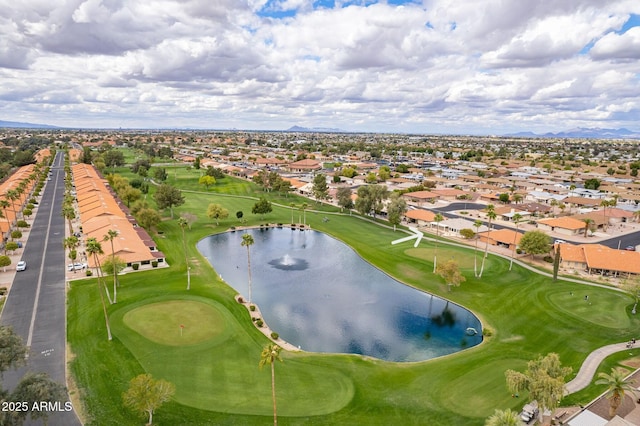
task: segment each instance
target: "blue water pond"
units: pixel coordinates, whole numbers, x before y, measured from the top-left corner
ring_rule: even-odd
[[[250,248],[252,280],[251,301],[258,305],[266,323],[286,341],[306,351],[316,352],[361,354],[384,360],[400,362],[425,360],[452,353],[479,344],[482,339],[480,322],[472,313],[458,305],[407,286],[395,280],[365,261],[347,245],[322,232],[273,228],[226,233],[206,237],[196,246],[228,284],[249,300],[247,249],[241,245],[243,232],[249,232],[256,242]],[[425,279],[432,279],[433,275],[425,269]]]

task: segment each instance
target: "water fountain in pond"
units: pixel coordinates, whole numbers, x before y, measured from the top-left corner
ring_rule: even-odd
[[[277,259],[270,261],[269,264],[278,269],[287,270],[304,270],[308,268],[308,263],[306,260],[292,257],[288,254],[285,255]]]

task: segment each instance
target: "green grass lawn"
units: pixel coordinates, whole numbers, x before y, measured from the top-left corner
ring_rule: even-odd
[[[334,236],[354,248],[362,257],[408,285],[443,296],[472,310],[493,333],[483,344],[449,356],[419,363],[392,363],[357,356],[283,352],[284,363],[276,363],[276,384],[280,424],[310,425],[379,424],[481,425],[495,408],[521,408],[527,395],[515,400],[505,388],[504,370],[525,368],[526,362],[540,354],[558,352],[564,364],[572,366],[575,374],[587,353],[602,345],[634,338],[640,320],[630,314],[632,298],[611,290],[552,280],[516,266],[509,272],[509,261],[489,255],[482,279],[473,278],[473,250],[438,244],[438,262],[453,258],[459,262],[467,281],[449,293],[441,279],[432,273],[434,244],[425,240],[414,250],[413,241],[391,246],[391,241],[405,235],[347,215],[339,216],[306,211],[306,221],[314,228]],[[268,341],[253,325],[248,312],[233,299],[235,291],[219,280],[209,263],[195,250],[195,243],[203,237],[239,225],[234,212],[242,209],[249,224],[291,222],[291,208],[274,206],[274,212],[262,218],[249,214],[256,195],[254,184],[227,177],[209,191],[192,184],[197,193],[185,193],[186,203],[174,212],[193,212],[200,218],[186,234],[192,275],[190,292],[186,290],[186,267],[177,220],[166,219],[160,226],[159,247],[166,255],[171,268],[122,275],[117,304],[108,307],[114,338],[108,343],[95,279],[72,282],[68,304],[68,339],[75,358],[70,364],[92,424],[109,425],[141,424],[142,420],[122,407],[121,395],[131,378],[145,371],[176,384],[175,398],[153,416],[159,425],[210,424],[271,424],[272,416],[269,369],[258,369],[259,354]],[[232,213],[217,226],[205,216],[208,203],[220,203]],[[594,386],[571,397],[569,403],[586,402],[602,391]],[[175,178],[190,181],[197,178],[194,172],[178,167]],[[303,213],[294,210],[294,222]],[[186,325],[180,337],[179,324]]]

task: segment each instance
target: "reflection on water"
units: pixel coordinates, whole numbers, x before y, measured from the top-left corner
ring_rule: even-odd
[[[286,341],[307,351],[361,354],[392,361],[415,361],[428,359],[458,351],[478,344],[482,339],[481,333],[469,336],[468,329],[481,330],[480,322],[474,315],[460,306],[401,284],[364,261],[346,245],[324,234],[313,231],[300,232],[286,229],[251,230],[255,243],[251,248],[252,284],[252,300],[259,306],[267,324]],[[198,248],[223,278],[243,296],[248,296],[247,249],[241,246],[242,232],[233,232],[208,237],[198,242]],[[428,280],[432,275],[425,270],[425,276]]]

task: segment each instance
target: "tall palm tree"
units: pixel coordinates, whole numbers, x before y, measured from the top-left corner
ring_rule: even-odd
[[[92,255],[97,266],[98,272],[98,279],[97,279],[105,320],[108,336],[108,340],[111,341],[112,339],[108,315],[107,314],[106,305],[104,300],[104,296],[102,290],[100,269],[98,255],[103,254],[103,251],[100,243],[96,239],[92,237],[87,239],[86,246],[86,251],[88,255]]]
[[[521,424],[520,419],[518,413],[513,411],[509,409],[504,410],[500,410],[496,409],[493,415],[488,418],[485,423],[485,426],[518,426]]]
[[[307,203],[303,203],[302,202],[301,209],[303,213],[303,224],[306,228],[306,209],[308,208],[308,204]]]
[[[103,242],[109,241],[111,246],[111,255],[113,271],[113,288],[114,294],[113,299],[113,303],[117,303],[117,291],[116,287],[117,281],[117,270],[116,266],[115,257],[114,245],[113,241],[120,233],[116,230],[109,229],[103,237]]]
[[[600,204],[603,208],[603,218],[604,216],[603,230],[606,231],[608,227],[607,220],[606,212],[606,208],[612,205],[611,202],[610,202],[606,200],[602,200]]]
[[[294,222],[294,218],[293,214],[294,208],[296,205],[297,204],[293,203],[293,202],[289,204],[291,212],[291,222],[292,226]]]
[[[474,276],[478,278],[477,267],[477,257],[478,239],[478,232],[483,223],[480,219],[476,219],[473,225],[476,229],[475,249],[474,250]]]
[[[617,410],[622,403],[626,392],[634,393],[635,389],[632,384],[633,380],[625,377],[626,373],[622,370],[616,369],[612,369],[610,374],[602,372],[598,374],[599,379],[595,383],[599,385],[602,384],[607,385],[607,397],[610,401],[609,416],[611,417],[615,416]]]
[[[274,426],[278,425],[277,424],[277,409],[276,405],[275,382],[275,360],[282,362],[280,355],[281,348],[275,344],[270,344],[265,347],[262,351],[259,366],[261,369],[265,364],[269,364],[271,369],[271,382],[272,396],[274,419]]]
[[[495,212],[495,206],[492,204],[488,204],[487,208],[488,226],[488,232],[492,231],[491,230],[491,226],[492,220],[496,219],[497,215]],[[482,260],[480,272],[478,278],[482,276],[484,269],[485,261],[488,254],[488,250],[489,240],[488,235],[487,237],[484,254]]]
[[[72,220],[76,217],[75,212],[75,211],[72,205],[70,204],[65,203],[62,208],[62,216],[68,221],[69,231],[73,235]]]
[[[7,208],[11,206],[11,204],[7,199],[4,199],[0,200],[0,207],[2,210],[5,218],[6,218],[8,222],[9,220],[7,213]],[[8,224],[11,226],[11,223]]]
[[[251,234],[243,234],[241,245],[246,247],[247,249],[248,272],[249,295],[249,304],[251,304],[252,298],[252,279],[251,275],[250,252],[250,246],[254,244],[254,240]]]
[[[587,218],[583,219],[583,220],[585,224],[584,231],[584,237],[587,237],[587,234],[591,226],[594,222],[592,219]]]
[[[439,213],[437,213],[434,218],[434,220],[436,223],[436,230],[437,236],[435,244],[434,259],[434,266],[433,273],[436,273],[437,257],[437,253],[439,237],[439,230],[440,228],[439,223],[445,218]]]
[[[516,232],[514,235],[514,239],[513,243],[512,254],[509,269],[511,272],[516,249],[516,239],[519,227],[520,220],[522,219],[522,215],[516,212],[513,216],[512,220],[516,223]]]
[[[187,270],[187,290],[190,290],[190,268],[188,260],[186,240],[185,231],[185,229],[188,225],[188,220],[183,217],[178,218],[178,223],[182,231],[183,243],[183,247],[185,258],[185,262]]]

